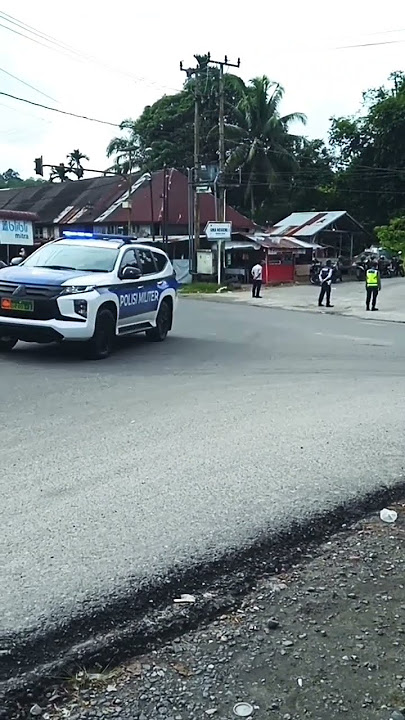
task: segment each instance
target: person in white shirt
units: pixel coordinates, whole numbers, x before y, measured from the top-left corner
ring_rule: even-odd
[[[262,278],[263,268],[264,262],[262,261],[253,266],[251,273],[253,281],[252,286],[252,298],[261,298],[260,292],[262,284]]]

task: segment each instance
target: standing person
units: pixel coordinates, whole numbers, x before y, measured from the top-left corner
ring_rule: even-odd
[[[326,307],[333,307],[330,302],[331,296],[331,288],[333,276],[333,269],[332,265],[331,260],[327,260],[325,267],[322,268],[319,274],[319,280],[321,288],[318,300],[318,305],[319,307],[323,306],[323,300],[326,294]]]
[[[261,298],[260,292],[262,284],[262,277],[264,261],[261,261],[252,267],[251,273],[253,281],[252,286],[252,298]]]
[[[378,264],[375,260],[366,272],[366,310],[369,311],[370,309],[370,301],[371,303],[371,311],[377,311],[378,309],[376,306],[377,298],[378,294],[381,289],[381,276],[380,272],[378,268]]]

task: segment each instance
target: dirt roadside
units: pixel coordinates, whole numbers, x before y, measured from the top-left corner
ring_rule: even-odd
[[[400,720],[405,717],[405,506],[405,502],[394,505],[399,517],[393,525],[384,524],[376,513],[342,530],[313,552],[305,550],[300,562],[287,571],[260,580],[236,610],[196,630],[177,638],[118,668],[86,669],[53,689],[38,703],[13,715],[13,719],[39,717],[43,720],[109,718],[128,720],[189,720],[213,717],[219,720],[231,720],[235,703],[243,701],[252,705],[252,718],[282,718],[286,720],[324,720],[345,717],[357,720]],[[187,612],[187,606],[179,606],[179,612]]]

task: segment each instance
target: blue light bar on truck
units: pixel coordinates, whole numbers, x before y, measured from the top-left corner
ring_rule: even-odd
[[[63,231],[63,237],[71,239],[90,239],[112,241],[116,241],[118,240],[125,244],[129,244],[136,241],[138,237],[134,236],[118,235],[99,233],[95,233],[78,231]]]

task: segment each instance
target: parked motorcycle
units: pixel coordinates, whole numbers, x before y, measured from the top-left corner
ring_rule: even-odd
[[[332,282],[335,283],[339,281],[339,282],[343,282],[343,276],[341,267],[339,262],[337,262],[332,266],[333,270]]]
[[[405,272],[402,258],[399,254],[398,256],[394,257],[391,262],[393,277],[403,277],[405,276]]]
[[[358,281],[365,281],[366,273],[366,263],[364,262],[357,262],[353,264],[353,266],[356,277]]]
[[[322,268],[322,263],[318,261],[316,261],[311,265],[309,275],[310,283],[313,285],[320,285],[319,276],[320,272]]]

